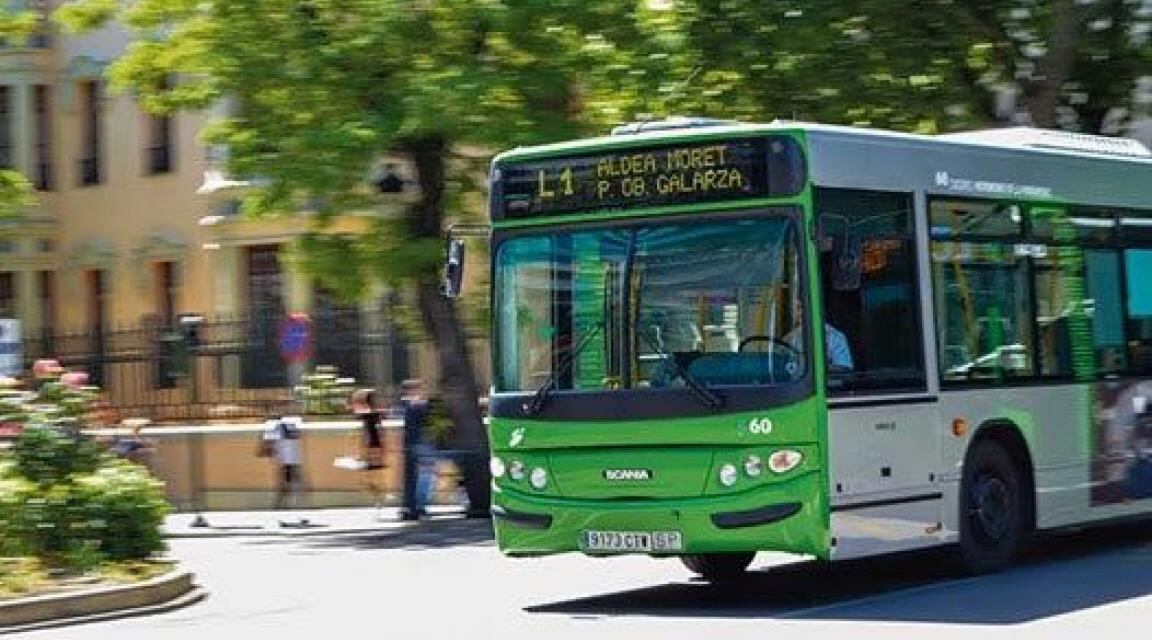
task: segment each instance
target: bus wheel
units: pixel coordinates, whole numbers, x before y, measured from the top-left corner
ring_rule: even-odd
[[[996,571],[1011,563],[1014,558],[1022,537],[1023,509],[1020,472],[1003,446],[989,438],[975,443],[963,471],[961,487],[960,539],[959,556],[962,568],[969,573],[978,574]]]
[[[686,568],[711,582],[716,582],[734,579],[744,574],[754,557],[754,552],[695,554],[679,556]]]

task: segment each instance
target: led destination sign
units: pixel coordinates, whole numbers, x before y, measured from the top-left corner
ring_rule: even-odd
[[[687,204],[776,195],[788,195],[799,190],[796,173],[803,173],[802,157],[798,147],[790,138],[771,137],[622,150],[585,156],[542,160],[500,167],[495,176],[493,218],[520,218],[576,212]]]

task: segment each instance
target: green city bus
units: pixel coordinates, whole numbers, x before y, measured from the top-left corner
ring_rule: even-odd
[[[709,580],[742,574],[758,551],[790,552],[831,560],[954,544],[964,567],[977,573],[1005,566],[1031,532],[1152,513],[1152,303],[1152,156],[1137,141],[1018,128],[934,136],[788,122],[752,125],[692,118],[624,125],[605,137],[507,151],[493,160],[490,181],[493,386],[489,400],[493,513],[499,549],[514,557],[570,552],[675,556]],[[463,251],[454,239],[449,256],[450,294],[457,293]]]

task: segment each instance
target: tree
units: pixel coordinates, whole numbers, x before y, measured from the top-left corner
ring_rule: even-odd
[[[449,214],[460,216],[478,168],[463,151],[471,147],[489,150],[580,135],[593,125],[618,121],[632,92],[625,88],[638,74],[618,42],[635,42],[636,9],[614,0],[566,0],[544,3],[527,0],[184,0],[76,0],[63,6],[57,16],[72,29],[91,29],[114,19],[130,27],[136,38],[110,70],[113,88],[133,91],[146,109],[156,112],[207,108],[227,99],[237,106],[232,117],[214,123],[204,135],[212,142],[228,145],[231,173],[262,178],[265,186],[246,199],[245,210],[261,216],[295,212],[303,200],[318,204],[317,227],[300,242],[306,264],[327,287],[347,298],[360,294],[374,277],[405,284],[413,291],[421,324],[436,346],[442,397],[456,427],[456,446],[479,453],[487,450],[476,381],[460,316],[453,303],[438,294],[441,238]],[[405,157],[413,168],[416,197],[397,220],[378,216],[363,235],[327,234],[325,224],[341,213],[368,208],[381,196],[373,192],[370,173],[383,156]],[[486,455],[465,462],[469,499],[484,514],[489,501]]]
[[[703,70],[694,92],[686,93],[683,107],[722,115],[732,112],[742,116],[796,118],[931,132],[1014,122],[1092,132],[1115,133],[1137,111],[1135,86],[1152,68],[1152,4],[1145,0],[846,0],[842,2],[800,4],[777,0],[681,0],[676,3],[677,30],[683,35],[683,56]]]

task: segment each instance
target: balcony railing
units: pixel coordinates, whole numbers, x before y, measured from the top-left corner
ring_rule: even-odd
[[[101,183],[101,168],[99,158],[85,158],[78,161],[79,169],[79,182],[81,186],[86,186],[97,185]]]

